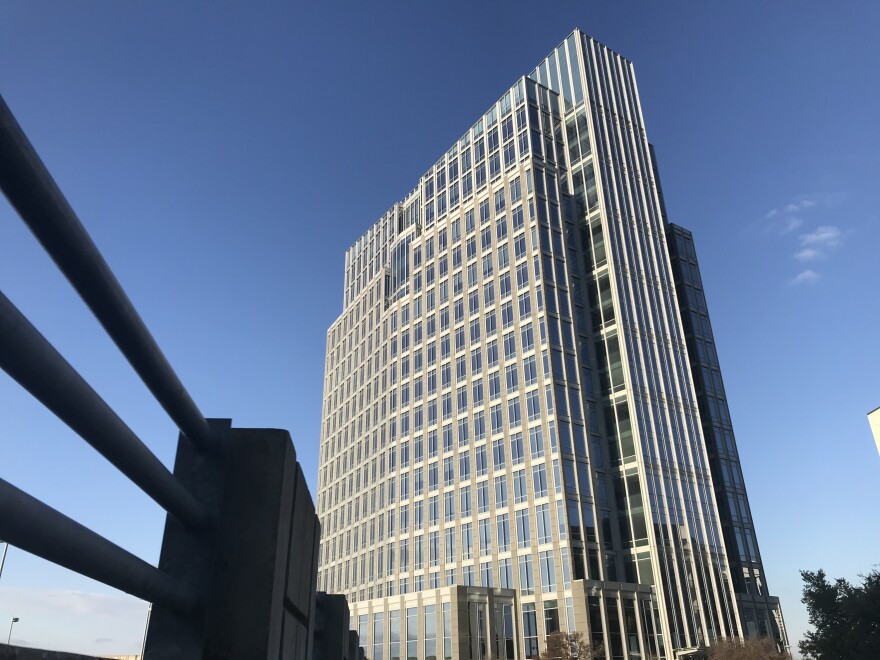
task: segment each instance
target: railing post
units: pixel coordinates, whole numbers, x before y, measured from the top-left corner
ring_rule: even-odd
[[[312,652],[318,553],[320,531],[314,505],[288,432],[274,429],[232,429],[227,420],[208,420],[223,450],[208,457],[198,453],[188,442],[180,441],[173,474],[202,502],[220,512],[213,534],[193,534],[172,517],[167,518],[159,568],[204,594],[203,608],[195,618],[183,617],[158,605],[153,608],[145,649],[145,660],[231,660],[241,658],[311,660]]]

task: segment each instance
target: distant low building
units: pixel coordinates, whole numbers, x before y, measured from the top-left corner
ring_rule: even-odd
[[[879,407],[868,413],[868,419],[877,447],[879,454],[880,452],[880,407]]]

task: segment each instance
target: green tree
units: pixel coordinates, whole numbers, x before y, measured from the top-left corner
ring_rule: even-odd
[[[772,639],[766,637],[755,639],[721,639],[707,649],[707,659],[712,660],[783,660],[791,657],[786,653],[781,653]]]
[[[841,578],[829,583],[824,570],[800,572],[804,583],[802,602],[807,606],[810,623],[815,630],[807,632],[799,645],[800,653],[808,660],[860,660],[870,658],[880,658],[880,570],[876,569],[862,577],[862,585],[853,585]]]
[[[539,656],[539,660],[599,660],[605,657],[603,647],[584,642],[582,632],[560,632],[551,633],[546,639],[546,647],[543,653]]]

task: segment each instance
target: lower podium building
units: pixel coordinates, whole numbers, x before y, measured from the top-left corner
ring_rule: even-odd
[[[611,660],[685,657],[723,637],[770,636],[787,645],[779,602],[767,591],[690,234],[667,223],[652,150],[647,140],[632,63],[576,29],[529,75],[518,80],[345,254],[344,311],[328,330],[317,508],[322,525],[318,589],[347,596],[352,625],[369,660],[534,658],[554,631],[576,631]]]

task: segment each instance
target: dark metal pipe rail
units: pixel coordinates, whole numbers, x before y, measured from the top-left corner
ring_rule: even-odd
[[[161,604],[184,615],[192,613],[199,603],[196,595],[168,575],[0,478],[0,536],[14,546],[59,565],[150,602]]]
[[[106,403],[6,297],[0,291],[0,367],[172,515],[190,528],[206,525],[209,517],[205,510]]]
[[[205,450],[213,447],[215,442],[207,422],[185,389],[117,280],[0,95],[0,189],[86,303],[147,386],[181,431],[199,448]]]

